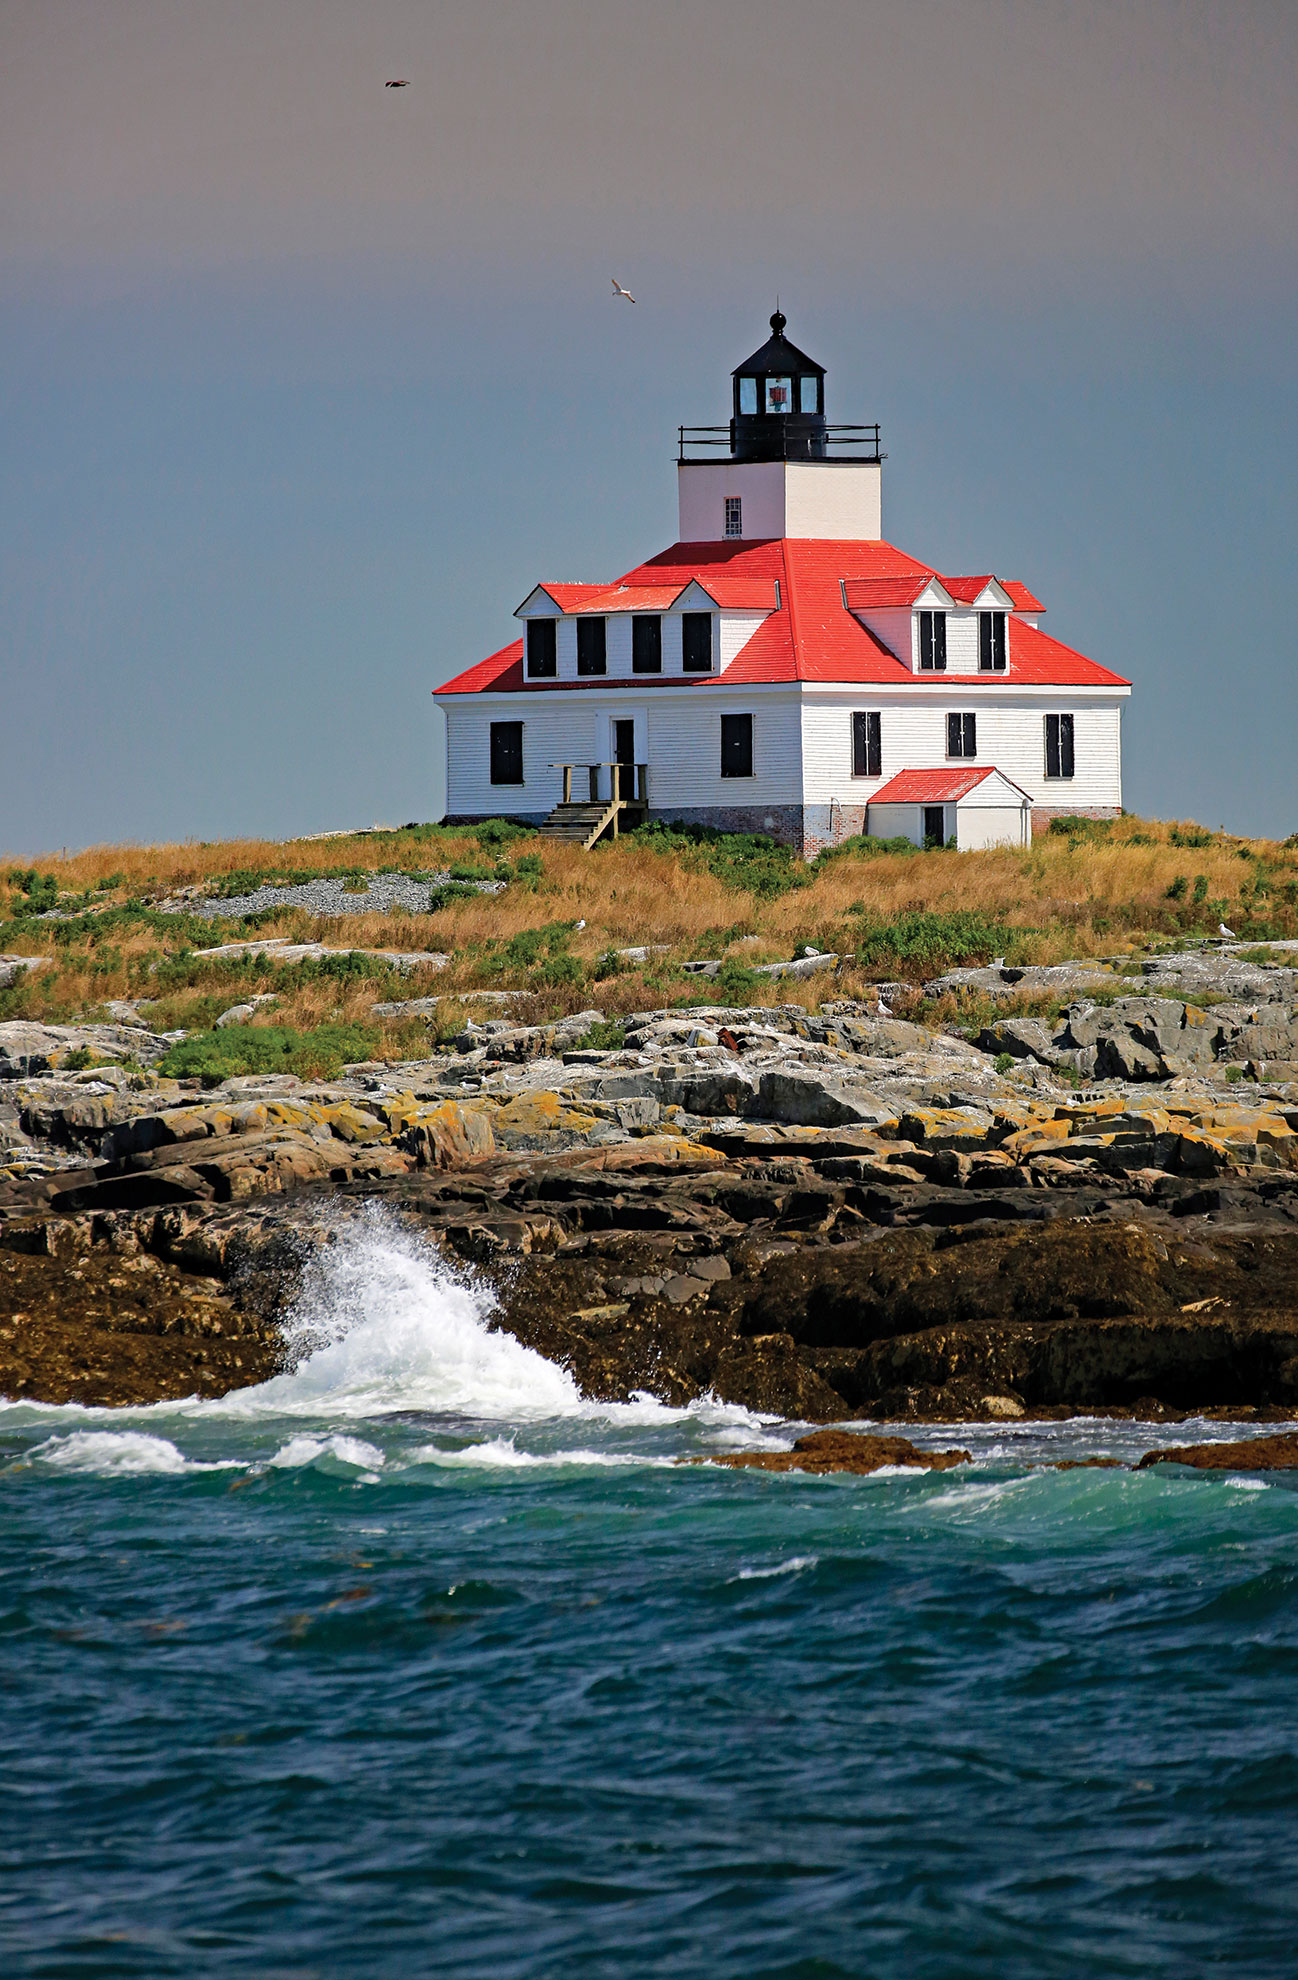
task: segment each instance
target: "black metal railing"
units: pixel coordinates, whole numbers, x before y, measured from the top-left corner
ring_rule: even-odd
[[[886,457],[881,450],[879,423],[865,424],[837,423],[824,425],[817,435],[833,453],[831,457],[878,464]],[[692,449],[725,449],[729,454],[734,452],[735,433],[733,422],[723,426],[679,426],[678,463],[684,463],[700,457],[693,454]],[[807,457],[799,452],[797,458]]]

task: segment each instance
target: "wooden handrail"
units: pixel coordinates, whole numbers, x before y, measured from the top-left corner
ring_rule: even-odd
[[[599,790],[600,772],[605,769],[610,771],[609,787],[618,802],[647,803],[648,763],[643,761],[625,765],[616,759],[591,762],[553,762],[547,767],[558,768],[562,771],[562,802],[566,805],[572,802],[572,777],[574,770],[585,769],[589,772],[589,803],[601,802]],[[634,797],[623,797],[621,789],[622,780],[618,773],[628,769],[633,773]]]

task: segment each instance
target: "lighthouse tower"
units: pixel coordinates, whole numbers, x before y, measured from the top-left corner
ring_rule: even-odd
[[[825,418],[825,369],[785,337],[786,319],[778,309],[770,319],[772,336],[732,373],[732,415],[728,427],[681,427],[678,463],[679,539],[683,542],[786,539],[877,540],[881,538],[881,456],[878,425],[830,425]]]

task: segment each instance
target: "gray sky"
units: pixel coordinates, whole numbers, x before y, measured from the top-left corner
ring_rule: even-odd
[[[1129,804],[1264,831],[1296,828],[1292,619],[1296,9],[1292,5],[886,0],[665,4],[377,0],[0,0],[0,555],[4,770],[0,777],[0,844],[24,851],[94,838],[306,829],[432,811],[437,741],[430,686],[512,635],[511,608],[539,577],[611,576],[673,538],[672,428],[724,417],[726,373],[759,339],[778,287],[795,337],[830,367],[831,415],[886,422],[885,531],[906,549],[949,568],[995,569],[1046,592],[1052,631],[1136,677],[1127,748]],[[638,291],[636,312],[608,301],[611,272]]]

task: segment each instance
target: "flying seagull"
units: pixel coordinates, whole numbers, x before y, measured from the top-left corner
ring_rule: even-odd
[[[1228,940],[1233,940],[1237,939],[1234,932],[1223,922],[1219,922],[1219,933],[1222,938]]]
[[[632,293],[620,284],[616,278],[611,278],[615,299],[620,298],[635,303],[636,299]]]
[[[409,86],[409,79],[393,79],[385,82],[385,88],[390,89],[397,89]]]

